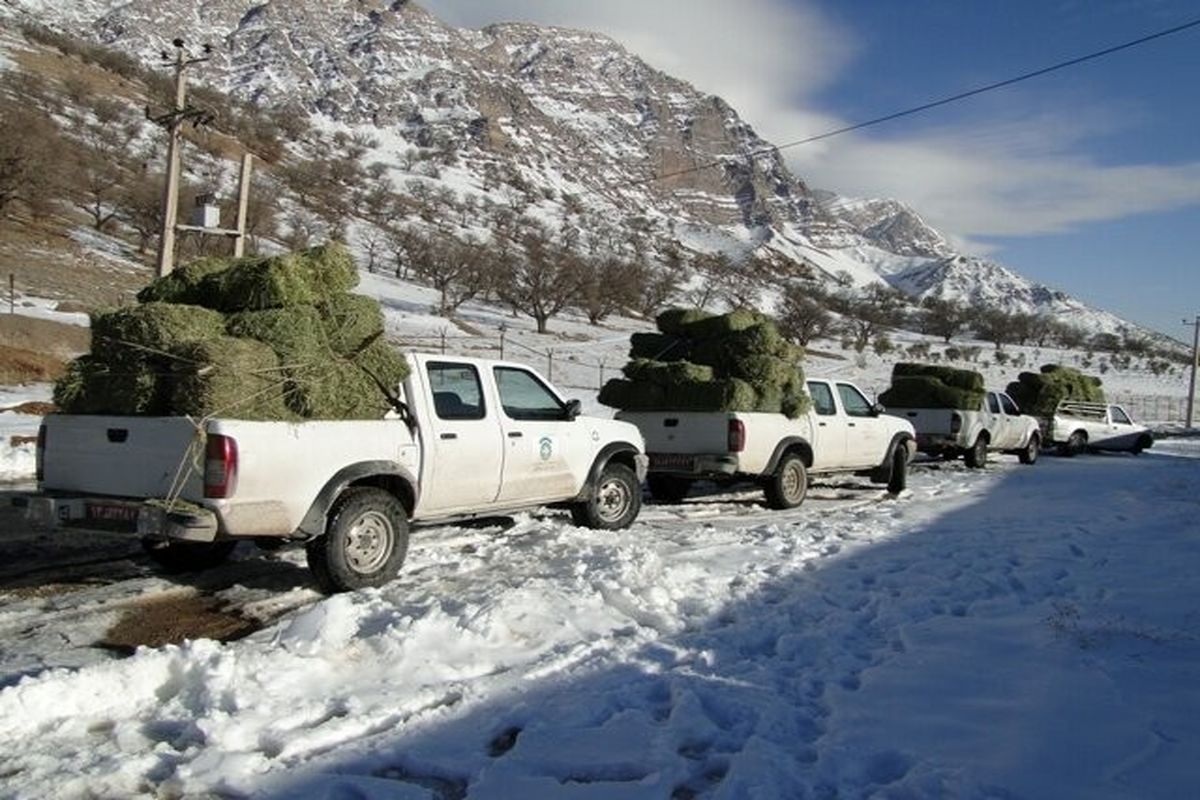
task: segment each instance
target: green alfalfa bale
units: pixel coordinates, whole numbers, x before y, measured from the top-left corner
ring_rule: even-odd
[[[53,390],[54,403],[62,413],[104,415],[163,415],[169,412],[163,390],[164,382],[162,376],[144,359],[133,356],[106,359],[91,355],[84,355],[69,363],[65,372],[55,383]]]
[[[384,330],[384,318],[379,302],[373,298],[347,293],[337,293],[320,302],[317,307],[329,346],[337,353],[344,355],[357,351],[366,343],[381,336]]]
[[[705,412],[714,411],[731,411],[752,412],[758,409],[758,396],[754,389],[746,382],[736,379],[728,379],[703,382],[682,382],[666,387],[665,407],[672,410]]]
[[[602,387],[598,399],[601,404],[614,408],[631,411],[659,410],[666,408],[666,389],[658,384],[647,382],[636,383],[626,379],[611,379]]]
[[[714,373],[711,367],[696,364],[686,361],[675,361],[665,362],[639,358],[627,363],[623,369],[624,375],[633,382],[650,382],[665,386],[685,381],[706,382],[714,379]]]
[[[879,396],[879,401],[885,406],[895,408],[933,408],[967,410],[979,410],[985,393],[972,391],[955,386],[948,386],[937,378],[924,376],[901,376],[893,378],[891,386]]]
[[[132,354],[165,356],[167,352],[183,344],[214,339],[225,334],[225,321],[220,313],[200,306],[160,302],[152,302],[94,314],[91,321],[94,352],[108,354],[118,350]]]
[[[171,410],[173,414],[196,417],[219,416],[246,420],[267,421],[295,420],[298,416],[285,405],[283,392],[285,384],[279,365],[279,359],[267,344],[248,338],[222,337],[216,339],[191,343],[177,348],[176,354],[179,358],[173,371],[171,386]]]
[[[380,337],[365,345],[359,352],[343,356],[330,352],[327,361],[308,370],[296,379],[303,388],[306,402],[304,416],[313,419],[351,419],[364,420],[379,419],[394,408],[392,400],[398,396],[400,383],[409,375],[408,363],[401,354]]]
[[[709,338],[698,341],[692,349],[692,361],[712,366],[722,376],[738,375],[739,365],[745,359],[757,356],[775,356],[789,350],[773,322],[761,322],[743,329],[727,333],[718,337]]]
[[[137,299],[142,303],[161,302],[202,305],[205,300],[200,288],[205,278],[214,273],[225,271],[242,260],[224,257],[210,257],[197,260],[176,269],[164,276],[156,279],[137,293]],[[263,260],[261,256],[243,260]]]
[[[323,368],[332,358],[327,342],[324,324],[316,308],[311,306],[295,306],[286,308],[234,313],[227,316],[227,331],[232,336],[256,340],[268,344],[278,357],[285,401],[291,410],[304,417],[312,416],[314,405],[314,395],[325,395]]]
[[[935,378],[947,386],[961,389],[969,392],[980,393],[985,392],[985,386],[982,374],[976,371],[938,365],[903,362],[897,362],[893,368],[893,383],[896,378],[905,377],[924,377]]]
[[[730,370],[732,376],[746,381],[760,391],[769,387],[776,387],[781,389],[796,369],[796,365],[772,355],[748,355],[734,361]]]
[[[803,370],[797,364],[783,385],[783,391],[780,412],[793,419],[809,412],[812,406],[811,397],[808,392]]]
[[[742,308],[723,315],[702,317],[680,326],[682,335],[697,340],[702,340],[725,336],[729,334],[739,332],[760,324],[767,319],[763,314]]]
[[[327,297],[348,292],[358,285],[359,275],[351,254],[346,245],[335,241],[314,247],[300,254],[308,263],[320,293]]]
[[[640,358],[658,361],[666,361],[685,360],[689,359],[691,348],[689,341],[680,337],[657,333],[644,333],[640,332],[632,334],[629,356],[634,359]]]
[[[657,316],[656,323],[659,331],[664,334],[678,336],[687,335],[687,328],[694,323],[710,318],[714,315],[701,309],[695,308],[680,308],[676,307],[665,310]]]
[[[1022,373],[1018,381],[1008,385],[1008,393],[1025,412],[1037,416],[1048,416],[1053,414],[1060,402],[1067,400],[1103,403],[1105,398],[1098,379],[1084,374],[1072,368],[1055,365],[1045,365],[1040,374]]]
[[[308,259],[301,254],[294,253],[263,259],[247,259],[236,263],[226,270],[210,273],[203,278],[198,288],[203,305],[226,312],[260,310],[298,305],[313,305],[324,296],[317,290],[315,277]]]

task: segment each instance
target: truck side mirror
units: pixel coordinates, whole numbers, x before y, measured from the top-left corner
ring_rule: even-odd
[[[580,400],[576,399],[573,399],[568,401],[565,407],[565,413],[567,421],[574,421],[582,412],[582,405]]]
[[[886,412],[885,406],[879,402],[875,402],[871,407],[872,416],[878,417]]]

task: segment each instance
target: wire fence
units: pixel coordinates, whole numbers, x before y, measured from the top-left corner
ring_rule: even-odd
[[[1177,423],[1182,424],[1186,422],[1188,402],[1186,396],[1148,395],[1113,394],[1109,396],[1110,402],[1122,406],[1136,421],[1148,424],[1164,424]]]

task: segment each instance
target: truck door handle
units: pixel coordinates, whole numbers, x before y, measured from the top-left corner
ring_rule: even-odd
[[[457,433],[440,433],[440,438],[444,440],[450,440],[457,439]]]
[[[510,438],[521,438],[523,435],[523,433],[519,431],[511,431],[506,435]]]
[[[849,426],[847,427],[856,427],[856,423],[850,422],[846,424]]]
[[[823,422],[819,422],[818,425],[820,427],[826,427],[827,425],[827,423]]]

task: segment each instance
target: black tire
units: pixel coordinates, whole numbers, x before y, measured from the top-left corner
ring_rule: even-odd
[[[769,477],[764,487],[764,492],[767,504],[771,509],[782,510],[798,507],[803,503],[807,493],[808,483],[806,467],[800,456],[795,453],[788,453],[781,460],[774,474]]]
[[[328,594],[383,585],[394,578],[405,560],[408,544],[408,526],[407,513],[402,503],[393,494],[372,486],[347,489],[337,500],[329,515],[325,534],[306,542],[307,561],[320,590]]]
[[[1140,455],[1145,450],[1151,447],[1153,443],[1153,439],[1149,436],[1144,435],[1138,439],[1131,451],[1133,455]]]
[[[1023,464],[1030,465],[1035,464],[1040,453],[1040,437],[1036,434],[1032,434],[1029,442],[1025,448],[1018,452],[1019,461]]]
[[[659,504],[677,504],[685,498],[690,490],[693,482],[691,479],[678,476],[659,474],[649,474],[647,478],[647,487],[651,496]]]
[[[571,512],[574,523],[579,526],[603,530],[615,530],[627,527],[635,520],[641,508],[641,490],[634,471],[621,463],[609,463],[602,470],[588,499],[571,505]]]
[[[203,542],[171,541],[143,538],[142,543],[144,551],[164,572],[174,574],[206,570],[218,566],[226,561],[236,546],[236,541],[226,540],[208,543]]]
[[[907,474],[908,458],[907,447],[902,444],[896,447],[891,459],[891,471],[886,487],[889,494],[898,495],[907,488]]]
[[[988,438],[983,434],[979,434],[971,448],[967,450],[964,456],[964,460],[967,467],[972,468],[982,468],[986,465],[988,452]]]
[[[1060,456],[1073,457],[1080,454],[1086,449],[1087,443],[1087,435],[1082,431],[1075,431],[1069,436],[1067,441],[1059,445],[1058,451]]]

